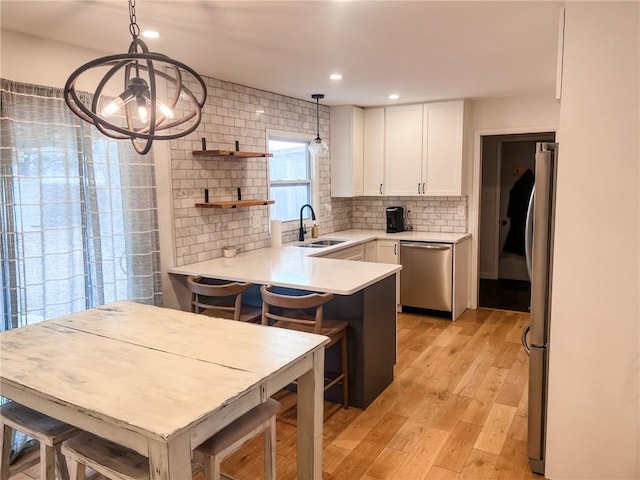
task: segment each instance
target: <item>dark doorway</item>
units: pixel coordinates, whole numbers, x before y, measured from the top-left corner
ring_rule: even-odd
[[[531,190],[534,182],[536,142],[554,142],[555,132],[542,133],[482,136],[480,215],[479,263],[480,268],[479,291],[479,306],[484,307],[518,311],[528,311],[530,300],[530,284],[524,249],[524,234],[526,211]]]

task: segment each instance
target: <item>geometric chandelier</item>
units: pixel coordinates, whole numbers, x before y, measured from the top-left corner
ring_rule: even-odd
[[[200,76],[190,67],[165,55],[151,52],[139,36],[140,30],[136,22],[135,9],[135,0],[129,0],[130,32],[133,38],[127,53],[102,57],[84,64],[72,73],[65,84],[64,97],[70,109],[83,120],[96,126],[99,131],[113,139],[130,139],[136,151],[142,155],[149,153],[153,140],[168,140],[183,137],[194,131],[199,125],[207,95],[206,85]],[[76,82],[82,77],[85,84],[90,76],[85,72],[106,70],[98,84],[90,104],[85,104],[76,92]]]

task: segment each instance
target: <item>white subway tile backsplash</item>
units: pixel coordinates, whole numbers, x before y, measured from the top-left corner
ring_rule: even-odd
[[[196,208],[194,204],[204,202],[204,188],[209,189],[209,202],[235,199],[238,187],[242,189],[243,198],[268,198],[267,160],[262,158],[242,159],[208,158],[194,158],[192,151],[202,149],[202,137],[206,138],[207,149],[234,150],[236,140],[240,145],[240,150],[266,152],[266,129],[289,131],[316,136],[316,107],[314,102],[284,96],[206,77],[209,92],[201,123],[196,131],[184,138],[170,141],[172,173],[176,258],[177,266],[222,256],[222,247],[235,246],[241,252],[270,246],[268,208],[264,206],[228,210],[218,209]],[[319,205],[314,205],[321,234],[352,228],[385,229],[385,207],[398,204],[409,211],[408,220],[416,231],[467,232],[467,197],[388,197],[330,198],[330,158],[317,159]],[[320,134],[329,144],[329,107],[320,105]],[[283,243],[297,240],[298,221],[283,224]],[[253,218],[259,216],[260,227],[253,229]],[[465,215],[458,215],[460,206],[464,207]],[[266,111],[261,114],[255,113],[258,108]]]

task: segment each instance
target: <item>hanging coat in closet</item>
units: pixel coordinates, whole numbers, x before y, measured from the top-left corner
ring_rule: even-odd
[[[515,183],[509,193],[509,198],[507,214],[511,221],[509,230],[503,247],[503,251],[525,256],[525,227],[528,204],[534,184],[534,175],[531,169],[527,169]]]

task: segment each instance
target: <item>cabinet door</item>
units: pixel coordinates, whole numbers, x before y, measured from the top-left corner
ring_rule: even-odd
[[[374,241],[370,241],[364,244],[364,262],[377,262],[377,243],[374,239]]]
[[[357,245],[355,246],[349,247],[328,253],[321,257],[328,258],[357,261],[364,261],[364,245]]]
[[[384,194],[396,196],[414,196],[422,193],[422,170],[423,104],[385,108],[385,160],[384,165],[385,177]]]
[[[376,259],[377,263],[383,263],[398,264],[398,242],[394,240],[377,240],[377,246]]]
[[[384,156],[385,134],[385,113],[384,108],[364,109],[364,162],[363,166],[364,176],[363,186],[364,196],[376,196],[383,195],[384,191],[383,179],[384,177]]]
[[[425,194],[432,196],[458,196],[462,194],[463,138],[464,101],[452,101],[424,105],[424,161],[423,174],[426,185]]]
[[[363,195],[363,123],[364,113],[362,108],[349,105],[344,106],[331,107],[330,118],[330,128],[331,136],[330,149],[331,171],[331,197],[351,197]]]

